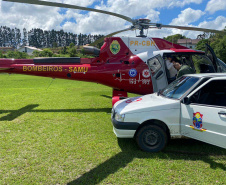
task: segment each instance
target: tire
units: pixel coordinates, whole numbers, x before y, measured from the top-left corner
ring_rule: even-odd
[[[148,126],[143,126],[138,132],[136,136],[136,141],[141,150],[148,152],[158,152],[164,149],[167,143],[168,139],[166,132],[161,128],[155,125],[146,125]]]

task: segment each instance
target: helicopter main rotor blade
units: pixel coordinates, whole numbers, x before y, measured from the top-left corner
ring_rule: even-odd
[[[34,0],[1,0],[4,1],[20,3],[32,4],[36,5],[40,5],[56,7],[65,8],[76,9],[90,11],[106,14],[118,17],[123,19],[129,22],[133,23],[134,21],[129,17],[119,14],[107,11],[96,9],[90,8],[79,6],[67,4],[59,3],[50,2],[46,1]]]
[[[194,27],[179,26],[173,25],[164,25],[156,23],[150,23],[149,25],[151,26],[148,28],[153,28],[153,26],[156,28],[160,28],[158,29],[165,28],[174,28],[184,30],[200,31],[206,32],[219,33],[226,33],[225,31],[223,31],[211,29],[202,28]]]
[[[212,29],[201,28],[195,27],[190,27],[182,26],[168,25],[161,25],[161,27],[170,28],[174,28],[183,30],[187,30],[200,31],[206,32],[219,33],[226,33],[225,31],[216,30]]]
[[[92,43],[91,42],[90,46],[94,46],[98,44],[99,43],[103,42],[106,37],[110,37],[116,34],[126,31],[133,30],[132,28],[128,28],[126,29],[120,30],[112,33],[100,38]]]

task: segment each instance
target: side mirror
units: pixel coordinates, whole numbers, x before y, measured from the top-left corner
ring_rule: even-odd
[[[190,99],[187,97],[186,96],[183,100],[183,102],[185,105],[189,105],[190,103]]]

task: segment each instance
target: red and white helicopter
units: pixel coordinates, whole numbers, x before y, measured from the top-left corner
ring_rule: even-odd
[[[155,28],[159,29],[164,28],[175,28],[185,30],[191,30],[218,33],[222,33],[223,31],[202,28],[167,25],[152,23],[147,19],[133,19],[116,13],[95,9],[66,4],[43,1],[35,0],[2,0],[4,1],[49,6],[84,10],[97,12],[107,14],[125,19],[127,21],[132,23],[132,27],[109,34],[105,37],[98,40],[91,44],[91,46],[85,47],[85,51],[96,56],[95,58],[48,58],[26,59],[0,59],[0,72],[32,75],[56,78],[94,82],[109,86],[113,88],[113,93],[112,102],[113,104],[123,97],[127,97],[127,92],[142,94],[152,93],[164,88],[168,85],[169,72],[167,70],[165,63],[165,58],[166,54],[171,54],[198,71],[199,72],[226,72],[226,65],[216,57],[216,56],[209,46],[209,50],[212,56],[208,58],[206,53],[187,48],[183,46],[171,43],[165,40],[158,38],[149,38],[144,35],[144,29]],[[135,30],[140,29],[140,35],[136,37],[111,37],[118,33],[130,30]],[[103,41],[104,43],[100,50],[93,46]],[[151,74],[149,73],[149,69],[151,69]]]

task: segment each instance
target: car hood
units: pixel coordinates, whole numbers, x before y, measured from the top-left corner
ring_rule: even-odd
[[[157,95],[157,93],[152,94],[143,96],[142,96],[131,98],[130,98],[123,100],[120,101],[115,104],[114,108],[116,111],[117,112],[121,114],[131,113],[147,111],[157,111],[165,109],[178,109],[180,106],[180,101],[163,97],[164,96]]]

